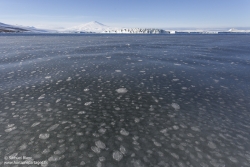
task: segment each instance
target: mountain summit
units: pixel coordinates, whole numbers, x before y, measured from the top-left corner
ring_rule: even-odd
[[[101,23],[96,21],[93,21],[85,24],[93,25],[97,25],[109,27]]]

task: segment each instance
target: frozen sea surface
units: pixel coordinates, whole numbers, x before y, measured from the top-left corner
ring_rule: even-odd
[[[33,35],[28,35],[0,35],[0,166],[8,166],[5,162],[13,162],[13,157],[31,157],[33,161],[44,161],[50,167],[74,166],[121,167],[237,167],[250,167],[250,40],[249,35]]]

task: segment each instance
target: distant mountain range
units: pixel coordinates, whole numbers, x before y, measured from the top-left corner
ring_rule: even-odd
[[[87,23],[72,27],[60,30],[52,30],[40,29],[33,27],[26,26],[10,25],[2,23],[0,23],[0,33],[15,33],[19,32],[28,33],[115,33],[132,34],[130,33],[137,34],[168,34],[189,33],[198,33],[207,34],[228,33],[250,33],[250,30],[241,30],[235,29],[233,28],[225,31],[215,30],[207,30],[209,29],[201,30],[195,30],[197,29],[190,30],[186,30],[184,29],[180,30],[170,29],[172,30],[166,29],[146,28],[121,28],[111,27],[95,21]]]

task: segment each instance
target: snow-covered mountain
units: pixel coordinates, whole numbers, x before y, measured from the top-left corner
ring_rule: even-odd
[[[82,33],[80,32],[85,33],[102,33],[106,31],[110,31],[115,29],[115,28],[107,26],[103,24],[96,21],[94,21],[84,24],[82,24],[78,26],[76,26],[62,30],[61,32],[67,32],[71,33],[69,32]]]
[[[20,27],[6,24],[0,22],[0,32],[22,32],[29,31],[25,29]]]
[[[132,33],[137,34],[154,34],[169,33],[161,29],[156,29],[138,28],[121,28],[111,27],[103,24],[96,21],[93,21],[88,23],[73,27],[62,30],[61,32],[68,33],[123,33],[128,34]]]
[[[0,32],[24,32],[39,33],[54,33],[57,31],[53,30],[37,29],[38,28],[28,26],[14,25],[5,24],[0,22]]]

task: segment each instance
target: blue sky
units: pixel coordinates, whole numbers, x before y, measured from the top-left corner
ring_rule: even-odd
[[[211,27],[250,27],[250,0],[170,0],[0,0],[0,22],[8,24],[17,24],[21,25],[53,28],[68,27],[74,26],[92,21],[97,21],[109,26],[124,27],[153,27],[157,28],[174,27],[194,27],[198,28]]]

